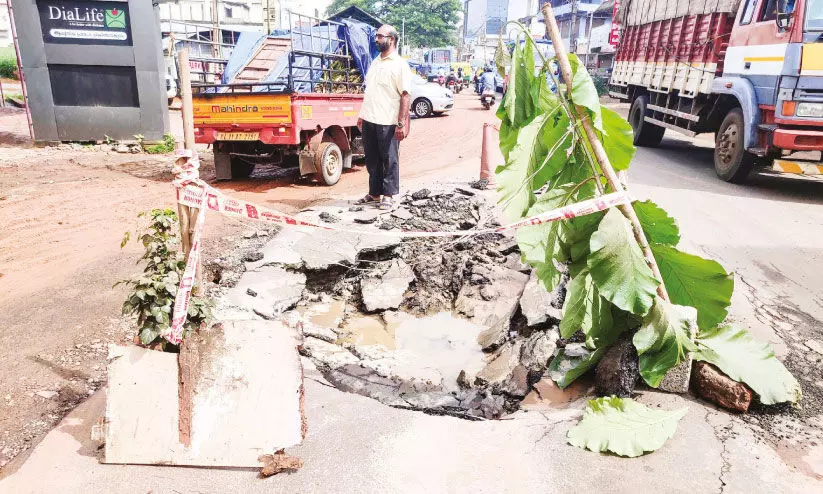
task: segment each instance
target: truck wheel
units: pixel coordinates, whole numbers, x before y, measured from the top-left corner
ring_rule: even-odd
[[[633,129],[633,143],[638,146],[651,147],[656,147],[661,141],[665,131],[665,128],[645,121],[648,96],[642,95],[635,98],[632,104],[629,114],[629,122]]]
[[[716,174],[725,181],[733,183],[743,183],[753,168],[757,157],[744,149],[744,120],[741,108],[735,108],[726,115],[716,135],[716,139],[714,155],[714,162]]]
[[[413,111],[416,116],[420,118],[424,117],[429,116],[432,111],[432,104],[427,99],[423,98],[419,98],[412,104]]]
[[[342,172],[343,164],[342,153],[338,145],[332,142],[321,142],[315,155],[315,163],[316,169],[320,171],[320,174],[325,184],[329,186],[335,185],[339,180]]]

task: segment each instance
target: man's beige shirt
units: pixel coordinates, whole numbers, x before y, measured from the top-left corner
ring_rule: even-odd
[[[395,125],[398,121],[401,95],[405,92],[410,94],[412,74],[408,63],[395,51],[385,58],[380,55],[374,59],[367,72],[365,94],[359,117],[366,121],[376,124],[385,125]]]

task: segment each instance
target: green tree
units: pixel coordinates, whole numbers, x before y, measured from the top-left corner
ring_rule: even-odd
[[[333,0],[327,9],[327,15],[333,14],[353,5],[358,7],[395,26],[399,31],[405,19],[405,29],[407,44],[411,46],[422,46],[433,47],[454,45],[455,39],[455,28],[459,18],[458,14],[461,9],[460,0]]]

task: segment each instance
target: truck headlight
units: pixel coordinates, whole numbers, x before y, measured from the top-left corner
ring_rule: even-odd
[[[802,102],[797,104],[796,116],[801,117],[818,117],[823,118],[823,103],[812,103]]]

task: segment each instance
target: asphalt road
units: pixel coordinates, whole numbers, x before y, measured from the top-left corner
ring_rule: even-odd
[[[88,432],[102,412],[104,397],[100,391],[71,415],[40,444],[19,471],[0,481],[0,492],[304,492],[587,492],[606,488],[612,492],[811,492],[823,490],[823,380],[821,376],[823,343],[823,180],[757,174],[746,186],[727,184],[714,177],[711,142],[703,138],[693,141],[669,134],[658,149],[639,149],[629,174],[630,191],[638,198],[650,198],[668,210],[680,223],[683,250],[718,260],[735,275],[735,292],[730,319],[752,331],[761,340],[768,341],[802,383],[805,396],[802,407],[790,413],[755,412],[745,417],[725,413],[690,397],[643,391],[639,401],[669,409],[690,407],[675,436],[659,451],[632,461],[580,450],[565,444],[565,432],[576,420],[584,402],[577,402],[567,409],[549,409],[515,413],[510,420],[474,423],[389,408],[372,400],[323,386],[321,375],[309,369],[306,394],[309,434],[304,444],[290,452],[303,458],[306,466],[296,473],[260,481],[250,470],[98,465]],[[439,133],[470,133],[479,123],[468,103],[450,116],[425,123],[427,142],[404,146],[425,149],[420,161],[441,160],[421,173],[403,174],[410,187],[433,180],[458,181],[469,178],[476,171],[479,139],[452,142],[436,138]],[[344,176],[342,194],[353,195],[362,181],[363,170]],[[448,145],[448,154],[437,152]]]

